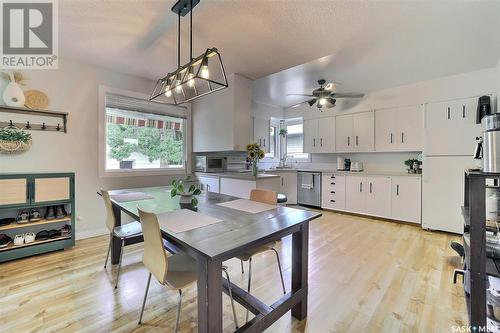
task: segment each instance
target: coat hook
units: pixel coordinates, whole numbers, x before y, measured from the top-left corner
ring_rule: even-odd
[[[30,129],[31,127],[30,123],[28,120],[26,123],[26,127],[25,125],[26,129]]]
[[[9,123],[8,127],[12,127],[10,128],[14,127],[14,125],[12,120],[10,120]]]
[[[46,125],[44,122],[41,127],[42,130],[46,130]]]
[[[60,131],[61,127],[60,129],[60,125],[58,122],[56,129],[58,131]]]

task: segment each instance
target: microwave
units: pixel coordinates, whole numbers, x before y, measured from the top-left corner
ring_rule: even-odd
[[[216,157],[200,156],[196,156],[196,158],[195,171],[200,172],[208,172],[206,173],[215,172],[221,172],[225,171],[226,167],[226,157]]]

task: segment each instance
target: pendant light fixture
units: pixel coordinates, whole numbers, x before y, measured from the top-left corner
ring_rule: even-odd
[[[194,58],[192,55],[192,17],[193,9],[201,0],[179,0],[171,9],[178,17],[177,56],[177,69],[158,80],[152,93],[150,99],[152,101],[176,105],[182,104],[228,87],[227,79],[220,54],[216,48],[209,48],[202,54]],[[181,66],[181,16],[183,17],[189,13],[190,15],[190,31],[189,62]]]

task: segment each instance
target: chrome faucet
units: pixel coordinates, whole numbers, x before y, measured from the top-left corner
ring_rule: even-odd
[[[285,154],[283,154],[280,160],[280,163],[281,167],[286,167],[286,165],[287,155]]]

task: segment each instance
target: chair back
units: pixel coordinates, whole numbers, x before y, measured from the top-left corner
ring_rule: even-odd
[[[163,245],[163,240],[156,214],[143,211],[139,209],[139,214],[144,240],[144,246],[143,263],[156,278],[159,282],[163,284],[165,283],[168,269],[168,258]]]
[[[105,205],[106,213],[106,225],[110,231],[111,233],[115,227],[115,217],[112,206],[111,200],[109,195],[109,191],[101,189],[100,192],[101,190],[102,197]]]
[[[252,189],[250,195],[250,200],[253,201],[264,203],[272,205],[276,205],[277,203],[277,192],[269,190],[257,189]]]

